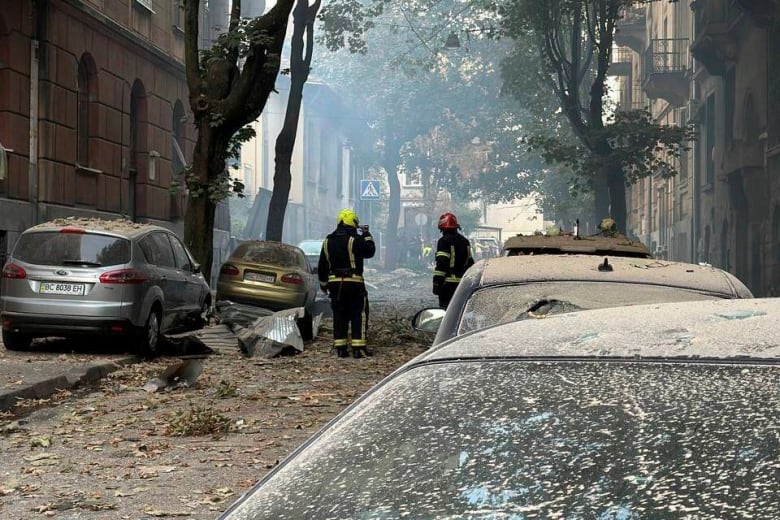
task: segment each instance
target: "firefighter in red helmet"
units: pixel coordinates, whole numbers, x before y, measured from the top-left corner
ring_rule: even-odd
[[[469,240],[458,232],[460,227],[454,214],[447,212],[440,216],[438,227],[442,234],[437,243],[435,258],[436,265],[433,275],[433,294],[438,295],[440,307],[446,309],[464,273],[474,263]]]

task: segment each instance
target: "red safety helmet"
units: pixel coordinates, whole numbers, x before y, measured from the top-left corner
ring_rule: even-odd
[[[441,215],[439,219],[438,228],[439,230],[448,229],[458,229],[459,227],[456,216],[453,214],[448,212]]]

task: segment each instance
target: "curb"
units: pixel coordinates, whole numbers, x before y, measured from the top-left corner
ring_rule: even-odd
[[[0,411],[7,411],[15,407],[19,399],[44,399],[49,397],[60,390],[73,388],[80,385],[100,380],[110,373],[128,365],[138,363],[142,358],[133,356],[103,363],[99,363],[77,367],[69,370],[62,375],[46,379],[11,390],[0,392]]]

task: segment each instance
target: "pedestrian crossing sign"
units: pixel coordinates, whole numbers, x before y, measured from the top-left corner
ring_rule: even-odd
[[[381,191],[380,180],[361,179],[360,184],[360,200],[379,200]]]

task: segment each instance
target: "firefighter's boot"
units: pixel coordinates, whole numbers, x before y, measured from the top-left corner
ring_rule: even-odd
[[[348,357],[348,350],[347,346],[338,346],[340,347],[336,347],[337,355],[342,358]]]
[[[366,357],[366,348],[364,347],[353,347],[352,350],[353,358],[357,359],[361,358]]]

